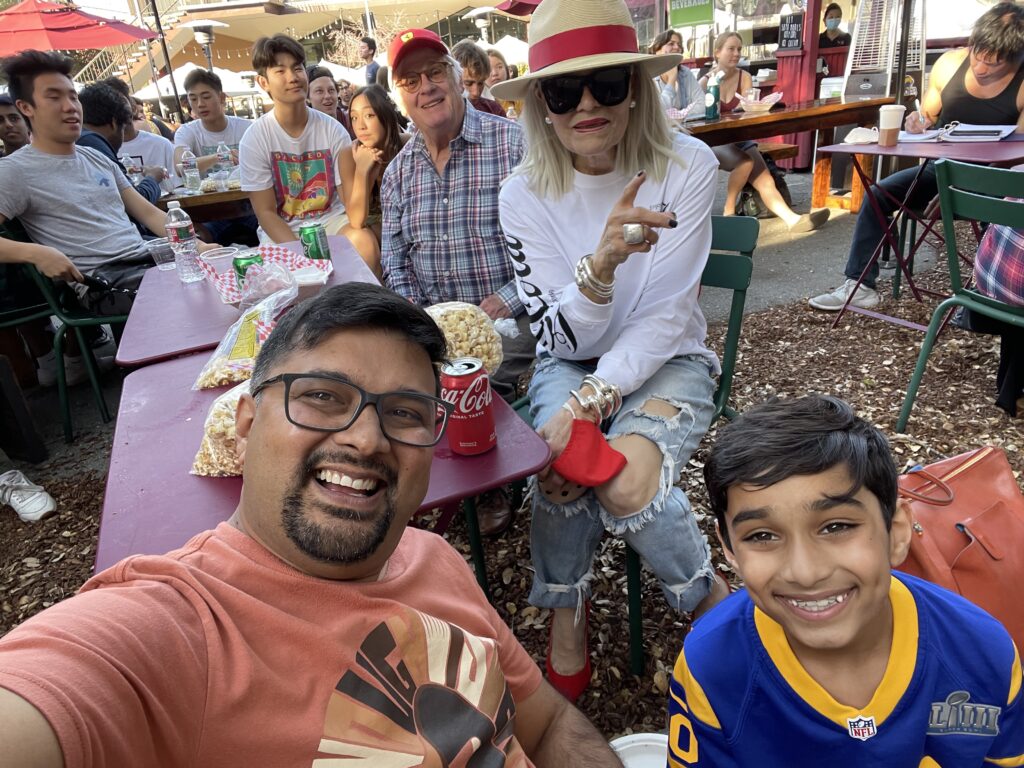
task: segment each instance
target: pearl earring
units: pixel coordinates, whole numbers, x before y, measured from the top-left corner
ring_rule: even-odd
[[[546,116],[545,118],[544,116],[544,122],[549,125],[553,124],[551,118]]]
[[[633,99],[630,103],[629,108],[632,109],[636,107],[636,101],[634,100]]]

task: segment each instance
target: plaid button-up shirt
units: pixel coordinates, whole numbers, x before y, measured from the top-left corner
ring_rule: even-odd
[[[975,263],[975,276],[977,287],[981,293],[1013,305],[1024,305],[1024,230],[998,225],[992,225],[987,230],[978,248]]]
[[[421,134],[417,133],[387,167],[381,185],[382,229],[382,265],[386,286],[421,306],[452,300],[476,304],[496,293],[516,317],[523,312],[499,220],[498,197],[500,183],[523,158],[524,144],[520,127],[512,121],[477,111],[465,102],[465,116],[460,134],[450,144],[450,156],[442,174],[438,173]]]

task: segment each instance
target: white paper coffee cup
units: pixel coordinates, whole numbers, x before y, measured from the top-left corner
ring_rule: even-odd
[[[880,130],[894,128],[898,130],[902,127],[904,116],[906,109],[904,105],[885,105],[880,108],[878,125]]]
[[[905,105],[885,105],[880,108],[879,117],[879,146],[890,147],[897,145],[899,132],[901,128],[905,111]]]

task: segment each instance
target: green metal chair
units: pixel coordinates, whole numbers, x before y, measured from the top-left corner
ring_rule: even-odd
[[[751,281],[753,268],[753,256],[759,232],[759,222],[756,218],[712,216],[712,242],[708,261],[702,274],[701,286],[729,289],[733,292],[723,353],[721,358],[722,372],[713,399],[715,406],[713,422],[722,417],[732,420],[738,414],[729,404],[734,371],[742,324],[746,293]],[[639,554],[627,543],[626,552],[627,595],[630,638],[630,665],[634,675],[643,675],[644,659],[642,621],[642,564]],[[513,407],[523,419],[530,423],[528,396],[514,402]]]
[[[69,397],[63,361],[65,337],[69,328],[74,331],[81,350],[96,402],[103,422],[110,422],[111,416],[102,393],[95,357],[82,331],[84,327],[105,325],[124,325],[128,315],[98,316],[81,309],[66,309],[61,301],[56,284],[44,276],[32,265],[21,265],[24,272],[37,287],[45,302],[35,308],[36,313],[22,316],[16,322],[23,322],[38,317],[55,316],[61,324],[54,336],[54,349],[57,361],[57,382],[65,439],[69,443],[73,441],[73,432]],[[31,241],[18,222],[11,220],[0,226],[0,237],[25,242]],[[5,323],[0,315],[0,327],[15,322]]]
[[[1024,203],[1003,199],[1021,196],[1021,172],[966,164],[943,159],[936,164],[936,168],[952,294],[935,308],[912,376],[896,426],[898,433],[905,430],[929,356],[948,311],[958,306],[1024,329],[1024,307],[1014,306],[983,295],[974,289],[965,287],[956,246],[954,222],[958,218],[1018,228],[1024,227]]]
[[[68,444],[74,440],[70,404],[63,356],[65,340],[68,329],[73,330],[83,357],[95,400],[104,424],[112,420],[102,392],[98,367],[91,348],[82,328],[108,325],[123,325],[127,320],[127,315],[100,316],[81,309],[66,309],[59,298],[56,285],[42,274],[32,265],[23,265],[46,300],[51,314],[57,318],[60,325],[54,336],[54,349],[57,361],[57,381],[65,440]]]

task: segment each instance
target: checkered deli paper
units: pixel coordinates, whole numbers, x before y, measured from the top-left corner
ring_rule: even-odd
[[[322,286],[334,269],[330,259],[308,259],[302,254],[278,245],[264,245],[259,247],[259,252],[263,260],[263,264],[253,264],[247,268],[246,277],[255,276],[264,270],[269,265],[277,265],[293,273],[309,274],[315,268],[320,274],[314,276],[317,283]],[[207,278],[215,287],[223,303],[237,305],[242,301],[242,292],[238,287],[234,269],[230,268],[219,274],[214,267],[199,256],[199,263]],[[306,279],[299,279],[300,286],[306,284]]]

